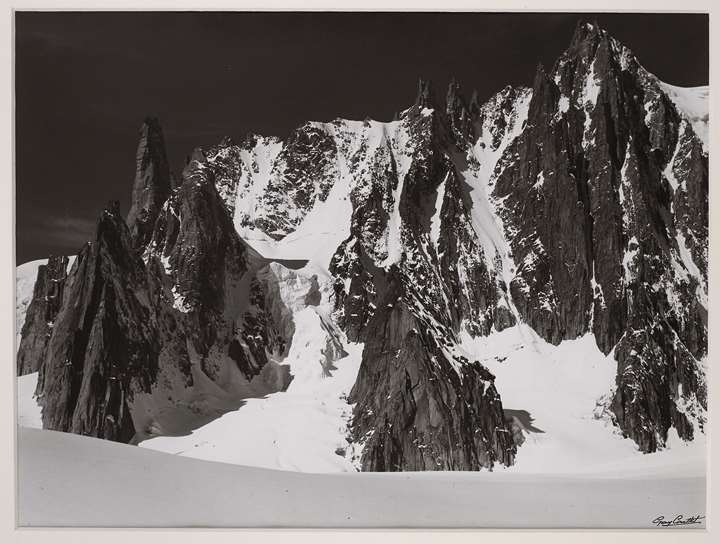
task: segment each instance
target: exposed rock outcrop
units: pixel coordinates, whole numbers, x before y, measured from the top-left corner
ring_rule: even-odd
[[[479,112],[479,107],[476,94],[473,94],[474,100],[472,103],[472,108],[469,108],[461,91],[459,83],[453,79],[449,85],[446,97],[446,113],[450,127],[460,147],[464,149],[475,142],[476,137],[474,129]]]
[[[117,203],[112,203],[99,218],[95,238],[81,249],[65,287],[64,302],[59,311],[48,344],[44,362],[41,366],[37,393],[42,407],[44,428],[74,432],[124,442],[130,441],[135,432],[128,404],[135,391],[148,391],[157,373],[157,351],[154,324],[157,319],[157,310],[151,303],[151,291],[143,274],[144,268],[139,256],[132,251],[132,242],[128,229],[120,215]]]
[[[580,24],[567,52],[558,61],[551,75],[537,69],[526,127],[504,155],[494,195],[502,200],[501,213],[519,271],[510,288],[521,317],[553,344],[593,331],[599,347],[608,354],[614,347],[619,369],[613,411],[622,430],[636,441],[644,452],[663,447],[671,424],[684,437],[691,437],[690,426],[675,410],[677,399],[704,407],[702,396],[696,397],[702,374],[698,362],[706,353],[705,265],[706,259],[707,170],[701,144],[655,77],[643,69],[630,52],[596,25]],[[689,221],[686,204],[692,207],[694,219]],[[668,341],[653,340],[659,334],[670,336]],[[669,384],[683,383],[680,392]]]
[[[163,204],[170,194],[171,186],[171,176],[167,158],[162,130],[158,120],[152,117],[147,117],[140,130],[140,139],[136,154],[136,171],[132,194],[131,207],[128,213],[127,222],[135,247],[144,247],[148,241],[153,229],[156,218]]]
[[[464,183],[467,164],[459,155],[467,142],[464,134],[455,132],[444,114],[428,107],[431,93],[423,82],[418,105],[401,114],[397,134],[367,159],[371,167],[359,171],[370,174],[350,192],[353,206],[350,235],[334,255],[330,269],[336,277],[337,318],[350,338],[366,341],[360,372],[350,400],[356,404],[350,430],[354,441],[362,445],[360,464],[364,470],[471,470],[514,462],[515,447],[503,416],[501,400],[494,387],[492,375],[478,362],[471,362],[451,351],[461,328],[473,334],[488,333],[496,324],[498,331],[514,321],[494,270],[488,268],[487,254],[472,225],[472,199]],[[397,149],[400,140],[405,142],[405,149]]]
[[[438,470],[476,470],[493,467],[496,462],[507,465],[513,464],[516,448],[506,424],[499,396],[495,388],[493,375],[479,363],[454,358],[445,351],[449,341],[427,322],[415,315],[413,302],[398,294],[402,292],[401,279],[392,271],[387,293],[369,326],[361,368],[349,401],[356,404],[351,428],[353,440],[362,444],[362,469],[373,471]]]
[[[274,295],[271,276],[258,277],[258,271],[267,266],[262,258],[239,239],[209,171],[195,159],[185,168],[183,185],[162,205],[145,251],[141,254],[115,203],[102,213],[95,238],[82,249],[65,288],[65,297],[48,340],[47,352],[40,370],[38,396],[43,409],[43,427],[125,442],[137,441],[157,434],[183,433],[240,405],[245,398],[283,389],[289,382],[289,375],[273,361],[284,357],[289,339],[276,325],[281,304],[267,299]]]
[[[17,356],[17,375],[21,376],[38,371],[45,354],[48,339],[51,334],[58,313],[63,301],[64,284],[67,277],[68,258],[63,256],[50,256],[47,264],[39,266],[32,299],[28,307],[24,324],[22,328],[22,336]]]

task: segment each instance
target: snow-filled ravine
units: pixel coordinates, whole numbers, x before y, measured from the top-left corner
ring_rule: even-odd
[[[343,472],[355,470],[350,461],[335,451],[345,452],[349,446],[346,441],[347,423],[353,408],[345,401],[356,379],[360,362],[362,345],[344,342],[344,348],[348,355],[332,363],[333,369],[326,371],[320,363],[324,346],[318,339],[322,333],[321,316],[312,308],[306,308],[295,314],[295,333],[289,355],[282,364],[289,364],[293,378],[287,390],[257,399],[247,399],[240,409],[226,414],[184,437],[159,437],[141,442],[140,447],[201,459],[269,468],[307,472]]]
[[[185,436],[176,437],[166,436],[152,438],[141,443],[140,447],[214,461],[304,472],[339,472],[356,471],[351,461],[353,452],[346,439],[348,422],[353,409],[346,400],[356,379],[361,359],[362,345],[348,342],[332,320],[332,285],[326,272],[310,261],[295,271],[277,263],[270,264],[273,276],[277,278],[281,300],[292,314],[294,330],[288,355],[277,363],[288,367],[292,378],[287,390],[262,397],[246,399],[240,409],[228,413]],[[318,300],[308,303],[308,294],[315,290]]]

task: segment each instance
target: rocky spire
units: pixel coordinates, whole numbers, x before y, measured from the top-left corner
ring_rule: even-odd
[[[63,304],[55,320],[40,369],[37,394],[43,407],[43,427],[124,442],[130,441],[135,431],[128,404],[133,392],[148,391],[157,371],[157,352],[151,330],[155,312],[148,305],[151,298],[143,272],[143,262],[132,248],[129,232],[120,214],[118,202],[111,202],[101,214],[93,241],[85,245],[78,255],[72,278],[65,287],[63,296],[73,303]]]
[[[68,258],[64,256],[50,256],[47,265],[41,265],[38,269],[38,273],[33,293],[33,297],[28,308],[22,331],[22,339],[19,347],[17,359],[17,368],[18,376],[37,372],[46,350],[47,344],[54,322],[62,304],[64,286],[67,278]]]
[[[545,123],[544,118],[552,114],[558,99],[558,89],[556,84],[551,77],[546,71],[541,62],[537,66],[533,84],[532,97],[529,108],[528,123]]]
[[[452,78],[449,84],[447,93],[446,94],[446,112],[454,117],[462,113],[462,111],[467,109],[463,97],[462,97],[459,83],[453,78]]]
[[[535,76],[533,82],[533,93],[535,94],[543,85],[549,78],[543,64],[541,62],[536,65]]]
[[[472,93],[468,108],[469,114],[470,112],[471,117],[476,118],[480,115],[481,106],[480,101],[478,96],[478,92],[475,88]]]
[[[431,82],[429,80],[425,80],[421,77],[418,81],[418,89],[417,96],[415,101],[415,105],[419,108],[433,108],[434,104],[433,95],[431,86]]]
[[[139,248],[146,244],[152,232],[154,223],[161,207],[170,194],[171,188],[170,174],[162,130],[157,118],[147,116],[140,130],[140,138],[136,155],[136,172],[132,195],[131,207],[127,217],[127,221],[133,241],[134,247]]]
[[[598,347],[605,353],[613,352],[618,364],[617,386],[609,409],[624,434],[635,440],[642,452],[651,452],[663,447],[672,426],[684,440],[693,438],[694,428],[684,411],[678,409],[678,392],[693,409],[701,426],[705,407],[702,370],[697,363],[706,354],[704,308],[695,294],[707,281],[700,273],[686,281],[673,272],[681,265],[672,241],[682,238],[682,215],[675,206],[691,192],[700,196],[693,205],[694,215],[701,216],[706,208],[704,187],[707,179],[697,140],[683,135],[676,110],[658,82],[635,64],[633,54],[595,24],[581,22],[568,49],[558,60],[550,75],[540,65],[536,72],[527,121],[521,135],[507,149],[515,158],[497,176],[494,197],[505,199],[501,215],[504,225],[516,233],[510,241],[515,261],[525,263],[509,287],[521,318],[553,344],[593,331]],[[669,201],[668,166],[681,169],[685,184],[672,189],[673,204]],[[693,174],[676,159],[680,148],[685,156],[695,156]],[[704,239],[702,230],[687,238]],[[673,303],[686,297],[693,303]],[[550,313],[543,301],[549,301]]]
[[[22,333],[39,366],[37,395],[42,408],[43,428],[124,442],[137,442],[181,421],[188,431],[236,404],[223,402],[221,408],[210,403],[206,411],[196,409],[191,363],[197,363],[206,377],[218,383],[228,375],[245,376],[226,392],[240,401],[247,392],[243,384],[253,380],[274,357],[283,357],[292,327],[276,328],[286,311],[277,291],[267,291],[272,275],[267,272],[264,280],[255,275],[266,262],[239,238],[215,186],[213,173],[198,161],[199,151],[185,171],[183,183],[159,210],[146,242],[149,248],[142,258],[116,203],[111,201],[100,215],[94,238],[81,249],[71,275],[60,294],[67,303],[61,305],[56,317],[50,312],[33,312],[39,316]],[[270,368],[258,382],[262,391],[273,392],[287,386],[288,380],[282,371]],[[45,274],[36,289],[36,300],[48,291]],[[57,264],[64,273],[67,259]],[[157,381],[159,372],[168,379]]]
[[[173,171],[171,171],[170,174],[170,187],[172,191],[176,190],[177,189],[181,186],[182,182],[181,178]]]
[[[597,22],[584,21],[580,20],[577,25],[569,46],[565,52],[558,58],[554,72],[557,67],[557,63],[562,63],[567,60],[572,59],[577,59],[584,63],[589,63],[594,58],[599,47],[603,44],[607,46],[612,39],[608,33],[599,26]]]
[[[596,21],[581,20],[577,23],[569,48],[570,51],[575,50],[583,44],[589,42],[594,42],[606,36],[607,34],[599,25]]]
[[[450,125],[459,143],[462,147],[472,135],[473,131],[471,116],[461,91],[459,83],[453,78],[450,82],[446,96],[446,114]]]
[[[392,267],[386,278],[386,290],[377,306],[378,311],[369,322],[367,338],[357,379],[348,400],[355,405],[350,430],[354,441],[364,443],[361,462],[364,471],[435,470],[478,470],[492,467],[497,463],[508,466],[514,463],[516,448],[504,418],[502,403],[494,385],[494,376],[477,361],[452,361],[441,346],[450,341],[437,330],[429,330],[425,322],[414,313],[413,304],[408,302],[413,296],[403,285],[402,272]],[[454,364],[461,367],[459,374],[454,368]]]

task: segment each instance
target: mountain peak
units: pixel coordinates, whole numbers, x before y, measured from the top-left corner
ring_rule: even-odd
[[[466,109],[465,99],[462,95],[461,88],[458,82],[454,78],[450,81],[446,95],[446,110],[449,114]]]
[[[119,217],[120,215],[120,204],[118,200],[110,200],[106,205],[103,213]]]
[[[461,91],[461,87],[455,78],[452,78],[448,86],[448,90],[446,94],[446,104],[448,109],[457,102],[464,103],[464,100]]]
[[[535,76],[533,82],[533,86],[534,94],[536,94],[538,90],[542,88],[549,79],[548,75],[543,64],[539,62],[536,67]]]
[[[171,190],[170,173],[162,129],[157,117],[147,116],[140,130],[140,135],[136,155],[136,171],[133,189],[131,207],[127,217],[127,222],[133,237],[139,247],[144,245],[152,231],[155,219],[160,208],[169,195]]]
[[[593,42],[607,36],[607,32],[603,29],[600,26],[595,20],[590,21],[580,19],[577,24],[572,38],[570,48],[572,48],[584,42]]]
[[[479,107],[472,111],[468,108],[466,100],[461,91],[461,87],[454,78],[450,82],[446,96],[446,115],[452,128],[459,140],[467,142],[468,138],[474,136],[472,128],[473,118],[473,112],[474,110],[476,116],[479,112]]]
[[[477,89],[474,89],[471,96],[469,104],[469,112],[472,116],[478,116],[481,110],[481,105]]]
[[[418,89],[416,98],[415,105],[421,108],[425,107],[428,108],[432,108],[433,106],[434,98],[433,94],[430,80],[426,80],[420,77],[418,81]]]
[[[596,55],[598,49],[604,45],[609,49],[612,47],[622,50],[623,46],[595,21],[586,21],[580,20],[577,25],[567,50],[563,54],[558,60],[571,58],[590,59]]]
[[[151,115],[147,115],[144,119],[143,126],[141,130],[149,130],[157,132],[161,132],[162,130],[160,122],[158,117]]]

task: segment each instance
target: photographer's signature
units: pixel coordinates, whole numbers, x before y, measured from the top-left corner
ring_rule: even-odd
[[[668,519],[661,515],[652,520],[652,524],[658,527],[671,527],[692,525],[697,524],[701,524],[705,517],[704,515],[697,515],[686,517],[680,514],[675,516],[674,518]]]

